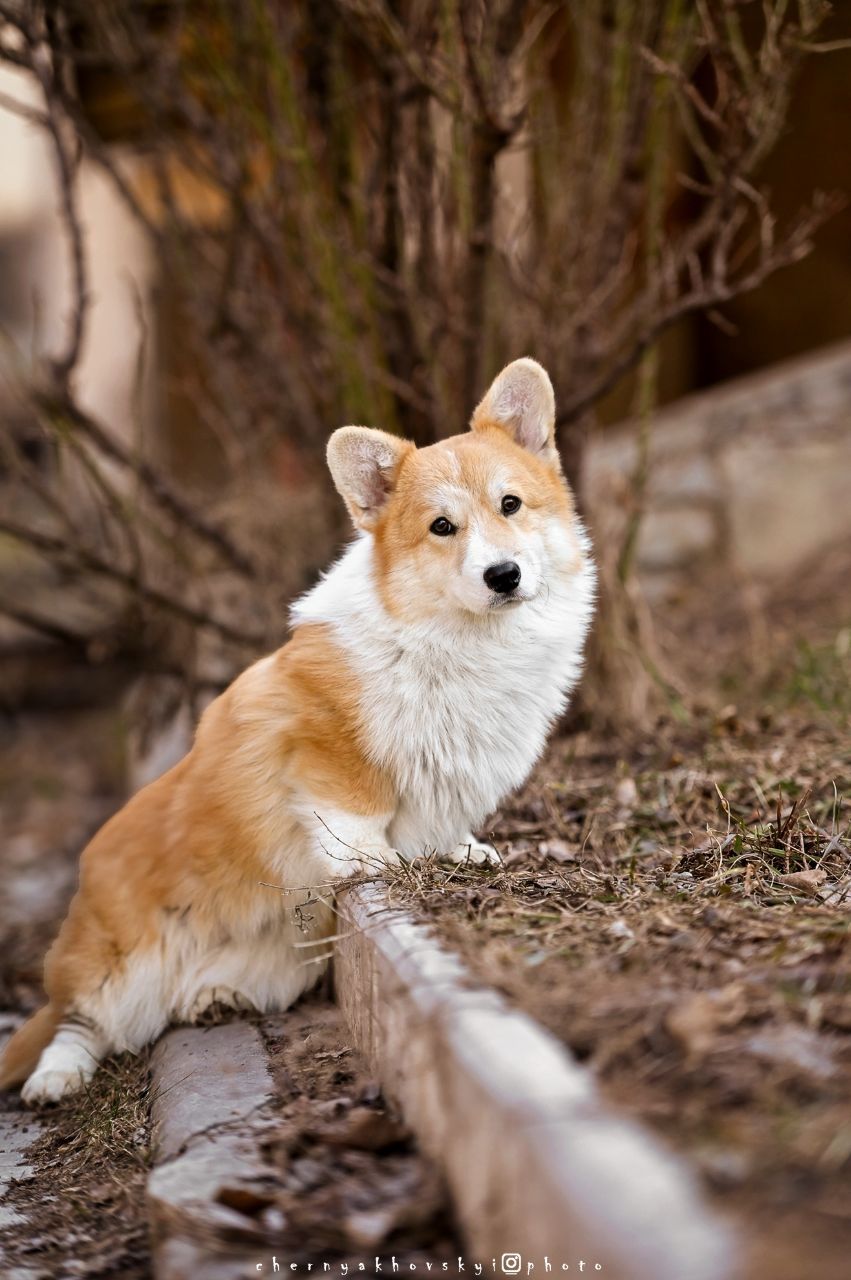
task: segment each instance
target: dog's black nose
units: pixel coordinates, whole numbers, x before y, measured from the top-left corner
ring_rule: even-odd
[[[515,590],[521,581],[521,570],[515,562],[507,561],[489,566],[484,572],[484,581],[491,590],[501,594],[508,594]]]

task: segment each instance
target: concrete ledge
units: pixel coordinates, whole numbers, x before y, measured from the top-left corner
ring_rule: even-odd
[[[340,894],[341,925],[335,960],[336,995],[356,1040],[427,1151],[443,1168],[454,1198],[458,1220],[472,1254],[488,1264],[504,1254],[520,1254],[524,1275],[529,1261],[541,1275],[547,1257],[555,1274],[566,1262],[572,1275],[584,1259],[586,1273],[594,1274],[595,1262],[611,1280],[724,1280],[733,1274],[734,1239],[726,1225],[704,1205],[692,1172],[649,1133],[605,1106],[592,1079],[553,1037],[495,993],[477,986],[459,960],[436,943],[427,929],[391,907],[378,886],[361,886]]]
[[[22,1232],[34,1232],[37,1228],[27,1217],[3,1202],[13,1183],[30,1180],[35,1174],[29,1153],[42,1131],[42,1121],[23,1109],[0,1112],[0,1229],[13,1228]],[[5,1280],[44,1280],[48,1274],[38,1265],[15,1267],[10,1266],[4,1245],[0,1244],[0,1275]],[[0,1012],[0,1050],[23,1019],[17,1014]]]
[[[12,1226],[24,1226],[27,1218],[2,1202],[13,1183],[30,1180],[33,1175],[33,1168],[28,1152],[40,1135],[42,1126],[40,1121],[21,1111],[11,1111],[0,1114],[0,1229]],[[0,1269],[4,1261],[2,1244],[0,1246]],[[5,1271],[0,1270],[0,1274],[6,1275]]]
[[[265,1176],[259,1141],[268,1119],[265,1109],[274,1094],[264,1046],[257,1029],[247,1022],[235,1022],[207,1028],[179,1027],[163,1035],[152,1054],[154,1168],[148,1178],[147,1195],[156,1280],[182,1280],[191,1275],[215,1280],[241,1280],[247,1273],[246,1250],[263,1242],[264,1236],[246,1216],[229,1207],[221,1198],[222,1190],[252,1185]]]

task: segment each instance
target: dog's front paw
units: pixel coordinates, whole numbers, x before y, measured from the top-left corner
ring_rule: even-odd
[[[479,842],[472,836],[462,842],[447,856],[449,860],[457,864],[467,862],[477,864],[501,865],[502,860],[498,852],[491,844]]]
[[[35,1107],[60,1101],[63,1098],[81,1090],[89,1077],[81,1069],[67,1068],[49,1069],[37,1070],[31,1075],[22,1088],[21,1095],[23,1101],[26,1105]]]

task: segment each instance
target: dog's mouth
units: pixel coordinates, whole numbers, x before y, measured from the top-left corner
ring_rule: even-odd
[[[525,603],[533,597],[519,590],[515,590],[511,592],[499,594],[494,593],[489,604],[489,609],[494,611]]]

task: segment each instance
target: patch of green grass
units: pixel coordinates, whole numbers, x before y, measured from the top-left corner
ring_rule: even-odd
[[[119,1157],[134,1165],[146,1166],[148,1153],[148,1066],[146,1057],[123,1055],[104,1062],[84,1092],[70,1099],[57,1110],[64,1160],[72,1160],[80,1173],[106,1156],[113,1160]]]
[[[851,625],[839,630],[831,644],[814,645],[806,641],[799,642],[794,654],[791,672],[776,690],[773,700],[783,707],[807,704],[831,716],[843,716],[851,714]]]

